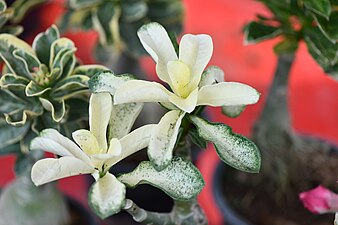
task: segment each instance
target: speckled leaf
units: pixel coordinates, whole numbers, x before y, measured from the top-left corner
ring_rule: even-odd
[[[142,109],[144,104],[142,103],[128,103],[130,104],[126,104],[114,105],[112,109],[109,125],[108,134],[109,140],[112,138],[117,138],[119,139],[127,135],[131,129],[135,121]]]
[[[234,106],[222,106],[222,113],[227,116],[231,118],[235,118],[239,116],[244,110],[246,106],[244,105],[238,105]]]
[[[60,122],[65,114],[65,104],[64,100],[56,101],[51,101],[43,98],[39,98],[40,101],[43,107],[48,111],[52,113],[52,117],[55,122]]]
[[[129,187],[133,188],[140,184],[149,184],[158,188],[162,190],[171,197],[176,200],[187,200],[191,199],[195,197],[200,193],[203,188],[205,184],[202,176],[197,168],[190,162],[176,156],[167,167],[163,170],[159,172],[155,170],[150,161],[141,162],[135,170],[129,173],[119,176],[118,179]]]
[[[41,62],[45,64],[45,65],[49,65],[50,59],[50,50],[52,43],[58,39],[60,37],[59,32],[56,26],[54,25],[53,25],[45,31],[37,35],[34,40],[32,46]]]
[[[117,213],[121,210],[125,203],[125,197],[126,189],[124,185],[111,174],[107,172],[107,174],[94,183],[90,189],[88,194],[88,198],[89,204],[92,210],[102,219],[104,219],[112,215]]]
[[[266,25],[262,23],[253,21],[247,24],[244,29],[244,33],[245,43],[248,44],[252,44],[257,43],[264,40],[273,38],[281,34],[283,32],[280,28],[267,25]]]
[[[171,159],[172,161],[174,147],[177,140],[179,130],[183,117],[186,114],[179,110],[173,110],[168,112],[163,116],[158,124],[153,128],[149,143],[148,150],[148,156],[150,160],[153,164],[154,168],[159,171],[162,170],[170,164]]]
[[[29,80],[23,77],[12,74],[6,74],[2,76],[0,80],[0,87],[3,88],[10,88],[25,87],[29,82]]]
[[[220,123],[211,123],[203,119],[196,116],[190,116],[191,121],[195,124],[198,130],[200,136],[206,140],[212,142],[214,145],[218,155],[222,161],[235,168],[246,172],[257,173],[260,169],[261,160],[260,153],[257,147],[253,142],[246,138],[242,136],[232,132],[232,129],[228,126],[224,124]]]
[[[199,87],[202,87],[206,85],[211,85],[216,84],[222,82],[224,82],[224,72],[219,67],[215,66],[210,66],[203,72],[199,85]]]
[[[328,19],[330,15],[331,11],[331,5],[330,0],[319,0],[321,1],[315,0],[303,0],[305,7],[309,9],[313,12]]]
[[[114,95],[116,91],[116,89],[120,86],[125,82],[129,80],[135,79],[131,76],[133,75],[126,74],[115,76],[111,71],[107,71],[97,74],[90,79],[88,83],[89,83],[89,87],[90,89],[93,93],[108,92],[112,95]]]
[[[1,152],[3,149],[4,148],[20,141],[25,135],[29,129],[31,124],[29,123],[25,123],[23,126],[19,127],[15,127],[9,124],[2,118],[0,118],[0,154],[2,154]]]

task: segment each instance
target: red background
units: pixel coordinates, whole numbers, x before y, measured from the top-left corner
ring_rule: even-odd
[[[225,71],[225,80],[230,81],[236,81],[248,84],[254,87],[262,94],[259,103],[248,107],[239,118],[233,119],[227,118],[220,113],[220,109],[214,108],[209,110],[212,120],[221,121],[233,127],[234,132],[249,136],[251,127],[258,116],[264,104],[267,89],[271,81],[277,60],[272,49],[277,40],[268,41],[256,45],[244,46],[242,30],[244,24],[254,18],[255,13],[268,14],[262,5],[252,0],[208,0],[185,0],[186,15],[184,33],[191,33],[195,34],[206,33],[212,36],[214,44],[214,53],[210,65],[217,65]],[[291,72],[289,87],[289,106],[291,113],[293,127],[297,132],[311,134],[338,145],[338,83],[323,73],[321,69],[308,54],[306,47],[302,42],[296,56],[296,60]],[[214,149],[208,148],[199,158],[198,165],[204,175],[207,185],[199,197],[200,201],[208,216],[211,225],[218,225],[223,221],[211,197],[210,176],[218,161]],[[91,54],[97,39],[96,32],[80,32],[64,34],[74,41],[78,49],[77,54],[85,63],[95,63]],[[39,14],[27,19],[33,22],[38,21],[39,25],[37,32],[43,31],[63,13],[62,0],[55,0],[42,7]],[[87,195],[85,187],[85,183],[82,176],[63,179],[60,183],[61,188],[66,192],[86,204]],[[13,171],[14,158],[10,156],[0,157],[0,186],[4,185],[14,178]],[[150,58],[144,57],[141,62],[150,79],[155,79],[155,70],[154,64]],[[28,41],[33,41],[30,37]]]

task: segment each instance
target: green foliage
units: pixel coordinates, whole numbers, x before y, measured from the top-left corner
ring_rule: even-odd
[[[143,25],[150,22],[159,22],[171,33],[180,33],[182,28],[183,8],[181,0],[142,0],[138,1],[132,0],[117,1],[109,0],[68,0],[68,10],[62,20],[61,25],[62,29],[72,28],[93,29],[99,33],[99,45],[98,49],[102,49],[102,46],[110,46],[115,48],[115,50],[122,51],[132,56],[136,57],[145,53],[137,36],[137,30]]]
[[[305,40],[309,52],[312,56],[323,69],[326,72],[337,78],[337,69],[338,65],[336,56],[337,54],[338,27],[337,23],[338,17],[337,7],[338,7],[337,1],[333,0],[284,0],[280,1],[260,0],[272,12],[272,16],[268,18],[258,15],[256,20],[247,24],[244,30],[246,43],[255,43],[278,36],[282,36],[283,40],[275,46],[274,50],[277,54],[292,53],[296,51],[301,40]]]
[[[1,142],[0,147],[0,154],[15,152],[22,154],[27,153],[30,140],[34,138],[42,129],[49,128],[53,128],[65,131],[68,135],[74,130],[82,127],[81,122],[83,119],[88,117],[87,112],[88,105],[87,101],[88,89],[88,79],[97,72],[106,70],[107,68],[96,65],[84,66],[78,65],[76,58],[74,54],[76,50],[73,42],[69,39],[60,37],[57,27],[53,26],[45,32],[39,34],[34,40],[32,47],[15,36],[8,34],[0,34],[0,57],[5,63],[3,74],[0,80],[0,138]],[[13,147],[18,147],[18,143],[21,146],[15,151]],[[18,160],[18,162],[28,162],[25,160]],[[23,168],[19,164],[17,168]]]

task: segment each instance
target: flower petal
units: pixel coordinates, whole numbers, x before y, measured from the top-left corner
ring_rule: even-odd
[[[244,105],[253,104],[257,102],[259,98],[260,94],[253,88],[245,84],[238,83],[234,82],[223,82],[217,84],[204,86],[199,90],[198,95],[198,100],[197,105],[223,106],[238,105]]]
[[[117,104],[136,102],[168,102],[169,95],[173,94],[167,90],[164,86],[158,83],[154,82],[145,81],[139,80],[132,80],[123,84],[116,90],[114,98],[114,103]]]
[[[98,142],[101,151],[106,151],[107,149],[107,139],[106,134],[112,108],[112,102],[111,95],[108,93],[98,93],[94,94],[94,92],[91,96],[89,106],[89,125],[91,133],[95,136]]]
[[[179,108],[185,112],[190,113],[194,110],[197,104],[198,96],[198,88],[197,88],[192,92],[191,92],[189,96],[186,98],[182,98],[176,95],[172,95],[169,97],[169,101]]]
[[[30,148],[32,150],[40,150],[50,152],[57,155],[64,156],[73,156],[85,162],[89,165],[91,165],[91,162],[88,156],[72,141],[58,132],[57,130],[53,129],[45,129],[40,133],[40,137],[38,137],[32,140]]]
[[[155,23],[150,23],[141,27],[138,31],[138,35],[142,44],[147,52],[149,53],[157,64],[156,67],[156,71],[159,78],[169,84],[171,84],[166,65],[168,61],[172,61],[178,59],[173,45],[164,27],[159,24],[154,22]]]
[[[150,160],[153,164],[156,170],[160,171],[164,169],[170,162],[172,158],[173,154],[173,149],[175,145],[177,139],[179,128],[181,124],[182,118],[184,117],[185,113],[179,110],[172,110],[165,114],[157,125],[153,128],[148,148],[148,155]]]
[[[92,209],[101,219],[105,219],[109,216],[119,212],[122,208],[124,204],[125,200],[126,189],[124,184],[117,180],[114,175],[108,173],[101,178],[95,183],[92,186],[89,192],[89,204]]]
[[[87,155],[91,155],[93,154],[100,153],[99,150],[100,150],[98,142],[96,138],[91,132],[87,130],[81,129],[82,130],[78,130],[72,133],[72,136],[74,140],[82,149]]]
[[[94,168],[90,166],[82,161],[72,156],[67,156],[57,159],[49,158],[40,160],[35,163],[32,168],[31,176],[32,180],[35,185],[40,185],[59,179],[66,177],[83,174],[89,174],[95,172]]]
[[[115,156],[120,156],[122,152],[122,147],[120,141],[116,138],[112,138],[110,141],[109,148],[107,154],[109,154]]]
[[[110,160],[105,164],[109,167],[110,167],[115,164],[121,160],[138,151],[148,146],[152,130],[155,126],[155,124],[149,124],[136,129],[124,137],[119,140],[121,145],[122,149],[121,155],[117,156],[116,156]]]
[[[180,44],[179,53],[179,59],[185,63],[190,67],[192,73],[192,77],[191,84],[193,90],[198,86],[203,71],[207,65],[211,58],[213,50],[213,43],[211,37],[208,35],[203,34],[197,35],[187,34],[182,37]]]

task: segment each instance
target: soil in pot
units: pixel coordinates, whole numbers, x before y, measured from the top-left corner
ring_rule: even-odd
[[[226,200],[240,216],[244,218],[252,224],[257,225],[307,225],[311,224],[320,225],[332,225],[334,218],[334,214],[318,215],[314,215],[304,208],[298,197],[299,193],[315,187],[320,184],[326,185],[333,190],[337,192],[338,186],[336,183],[337,175],[338,155],[336,151],[329,154],[318,151],[308,155],[304,154],[300,155],[298,161],[301,168],[293,173],[299,173],[308,184],[312,182],[312,186],[305,190],[303,185],[297,185],[297,183],[287,189],[287,193],[281,191],[279,187],[272,187],[271,183],[273,183],[262,174],[250,174],[237,171],[227,166],[222,166],[223,171],[218,179],[222,179],[222,187],[223,197],[225,196]],[[303,183],[300,179],[299,184]]]

